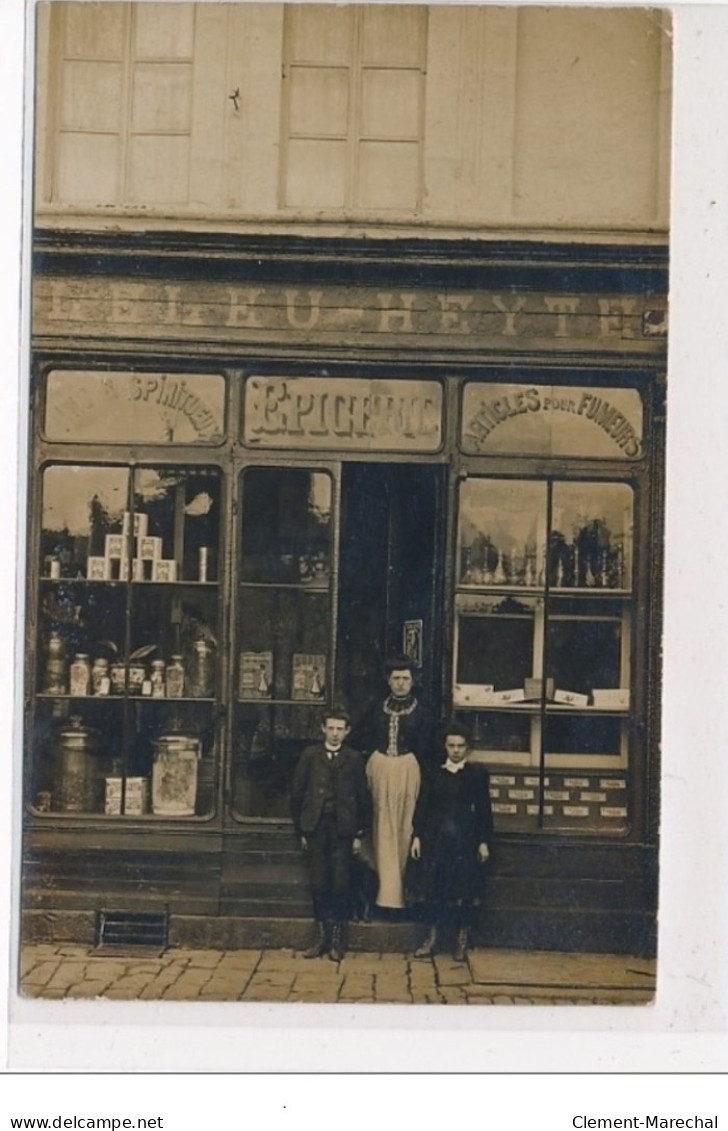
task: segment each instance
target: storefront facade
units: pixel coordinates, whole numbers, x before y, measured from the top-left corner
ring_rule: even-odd
[[[497,836],[478,936],[486,944],[653,953],[656,906],[670,66],[665,21],[646,13],[480,7],[54,3],[39,10],[31,368],[22,901],[26,937],[108,941],[113,937],[212,945],[299,944],[310,912],[305,870],[288,818],[289,777],[301,748],[317,733],[321,707],[343,697],[355,715],[382,690],[382,661],[394,651],[414,657],[433,732],[453,713],[471,730],[474,757],[490,767]]]
[[[119,272],[118,243],[110,255],[98,237],[90,249],[64,235],[39,241],[35,293],[34,495],[28,642],[29,742],[25,889],[29,924],[60,919],[92,934],[101,911],[158,910],[176,930],[212,938],[248,920],[306,915],[306,878],[287,823],[289,774],[302,747],[316,732],[321,705],[344,696],[355,711],[381,689],[384,657],[403,648],[416,658],[434,729],[452,711],[471,727],[475,757],[490,765],[499,840],[483,937],[515,944],[524,930],[535,942],[651,949],[657,806],[659,599],[666,279],[663,253],[649,248],[597,268],[556,247],[547,266],[502,245],[441,246],[425,267],[380,245],[364,269],[345,241],[322,247],[315,286],[299,286],[295,247],[256,242],[254,271],[244,265],[245,245],[221,240],[212,266],[194,263],[195,282],[173,274],[163,247],[146,257],[144,282]],[[458,254],[457,287],[449,262]]]

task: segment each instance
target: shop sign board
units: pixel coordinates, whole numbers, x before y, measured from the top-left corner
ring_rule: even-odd
[[[44,431],[48,440],[60,442],[210,444],[218,443],[224,438],[225,380],[220,374],[203,374],[77,370],[55,370],[48,373]]]
[[[643,456],[643,411],[641,398],[637,389],[483,383],[469,382],[464,387],[461,432],[461,449],[468,454],[543,456],[635,460]]]
[[[117,279],[39,276],[34,285],[33,331],[36,336],[94,336],[101,331],[104,337],[188,341],[221,341],[243,344],[296,344],[361,348],[370,345],[404,348],[428,344],[434,348],[480,350],[488,348],[569,350],[598,348],[600,352],[663,354],[668,327],[665,296],[544,292],[480,289],[444,289],[428,286],[407,289],[358,286],[290,287],[262,284]]]
[[[252,376],[245,384],[243,431],[244,444],[258,448],[296,448],[322,450],[404,452],[437,452],[442,442],[443,389],[437,381],[342,378]]]

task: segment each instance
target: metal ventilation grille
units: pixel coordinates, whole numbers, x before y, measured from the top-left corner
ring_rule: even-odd
[[[98,912],[96,924],[96,947],[142,947],[157,950],[165,950],[168,944],[168,912],[138,912],[102,910]]]

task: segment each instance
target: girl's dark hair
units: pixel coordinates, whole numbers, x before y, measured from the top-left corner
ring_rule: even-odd
[[[467,727],[454,719],[449,721],[443,726],[442,733],[443,742],[449,736],[455,736],[464,738],[469,746],[471,741],[471,735]]]

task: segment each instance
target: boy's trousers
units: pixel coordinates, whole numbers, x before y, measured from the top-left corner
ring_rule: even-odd
[[[342,837],[337,832],[335,815],[324,812],[314,831],[306,835],[311,887],[315,918],[321,921],[330,920],[343,923],[349,916],[349,904],[351,849],[351,837]]]

